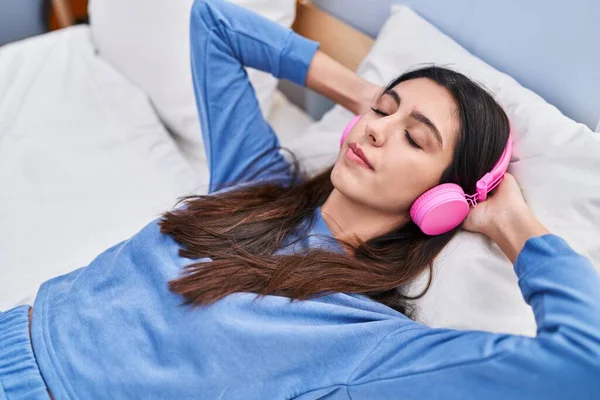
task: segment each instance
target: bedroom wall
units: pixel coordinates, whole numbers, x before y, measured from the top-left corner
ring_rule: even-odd
[[[531,89],[559,108],[562,112],[576,121],[584,123],[593,129],[600,125],[600,53],[598,49],[600,4],[598,0],[508,0],[486,1],[464,0],[354,0],[313,0],[315,4],[349,24],[374,38],[389,14],[390,4],[406,4],[468,50],[496,68],[512,76],[523,85]]]
[[[374,38],[377,36],[379,30],[389,15],[389,6],[393,3],[397,3],[399,0],[369,0],[369,6],[365,8],[366,0],[311,0],[311,2],[353,27]],[[316,120],[320,119],[326,112],[334,106],[334,103],[323,97],[307,89],[301,89],[287,82],[281,81],[278,88],[295,104],[304,109],[310,116]]]
[[[45,0],[0,0],[0,46],[9,42],[40,34],[46,31],[47,25],[45,20],[46,4]]]

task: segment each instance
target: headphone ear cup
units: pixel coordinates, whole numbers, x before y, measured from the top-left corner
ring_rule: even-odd
[[[465,197],[465,193],[461,187],[452,183],[447,183],[435,187],[422,194],[412,205],[410,211],[410,215],[414,223],[427,235],[439,235],[450,231],[460,225],[468,215],[470,206]]]
[[[357,123],[361,116],[359,115],[355,115],[351,120],[344,129],[340,142],[340,148],[342,147],[346,139],[346,138],[355,124]]]

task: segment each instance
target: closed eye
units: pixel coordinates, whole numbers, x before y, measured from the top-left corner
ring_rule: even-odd
[[[410,145],[418,149],[422,149],[421,148],[412,138],[410,134],[406,129],[405,131],[405,135]]]
[[[376,108],[373,108],[372,106],[371,110],[377,114],[381,116],[387,116],[390,115]]]
[[[420,147],[412,138],[410,134],[406,129],[405,131],[405,135],[410,145],[415,148],[420,149],[421,149],[421,145]],[[371,110],[378,115],[383,116],[387,116],[390,115],[376,108],[372,107]]]

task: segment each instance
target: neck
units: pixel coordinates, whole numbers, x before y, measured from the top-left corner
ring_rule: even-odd
[[[368,207],[364,204],[353,201],[334,188],[333,190],[321,208],[322,215],[330,230],[336,239],[346,241],[353,245],[357,245],[361,241],[366,241],[386,233],[408,221],[408,217],[404,215],[391,214]]]

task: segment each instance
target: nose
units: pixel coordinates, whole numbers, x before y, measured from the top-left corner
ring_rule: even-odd
[[[368,123],[366,127],[367,139],[370,144],[376,147],[380,147],[384,145],[392,131],[392,126],[393,124],[389,117],[384,117],[373,120]]]

